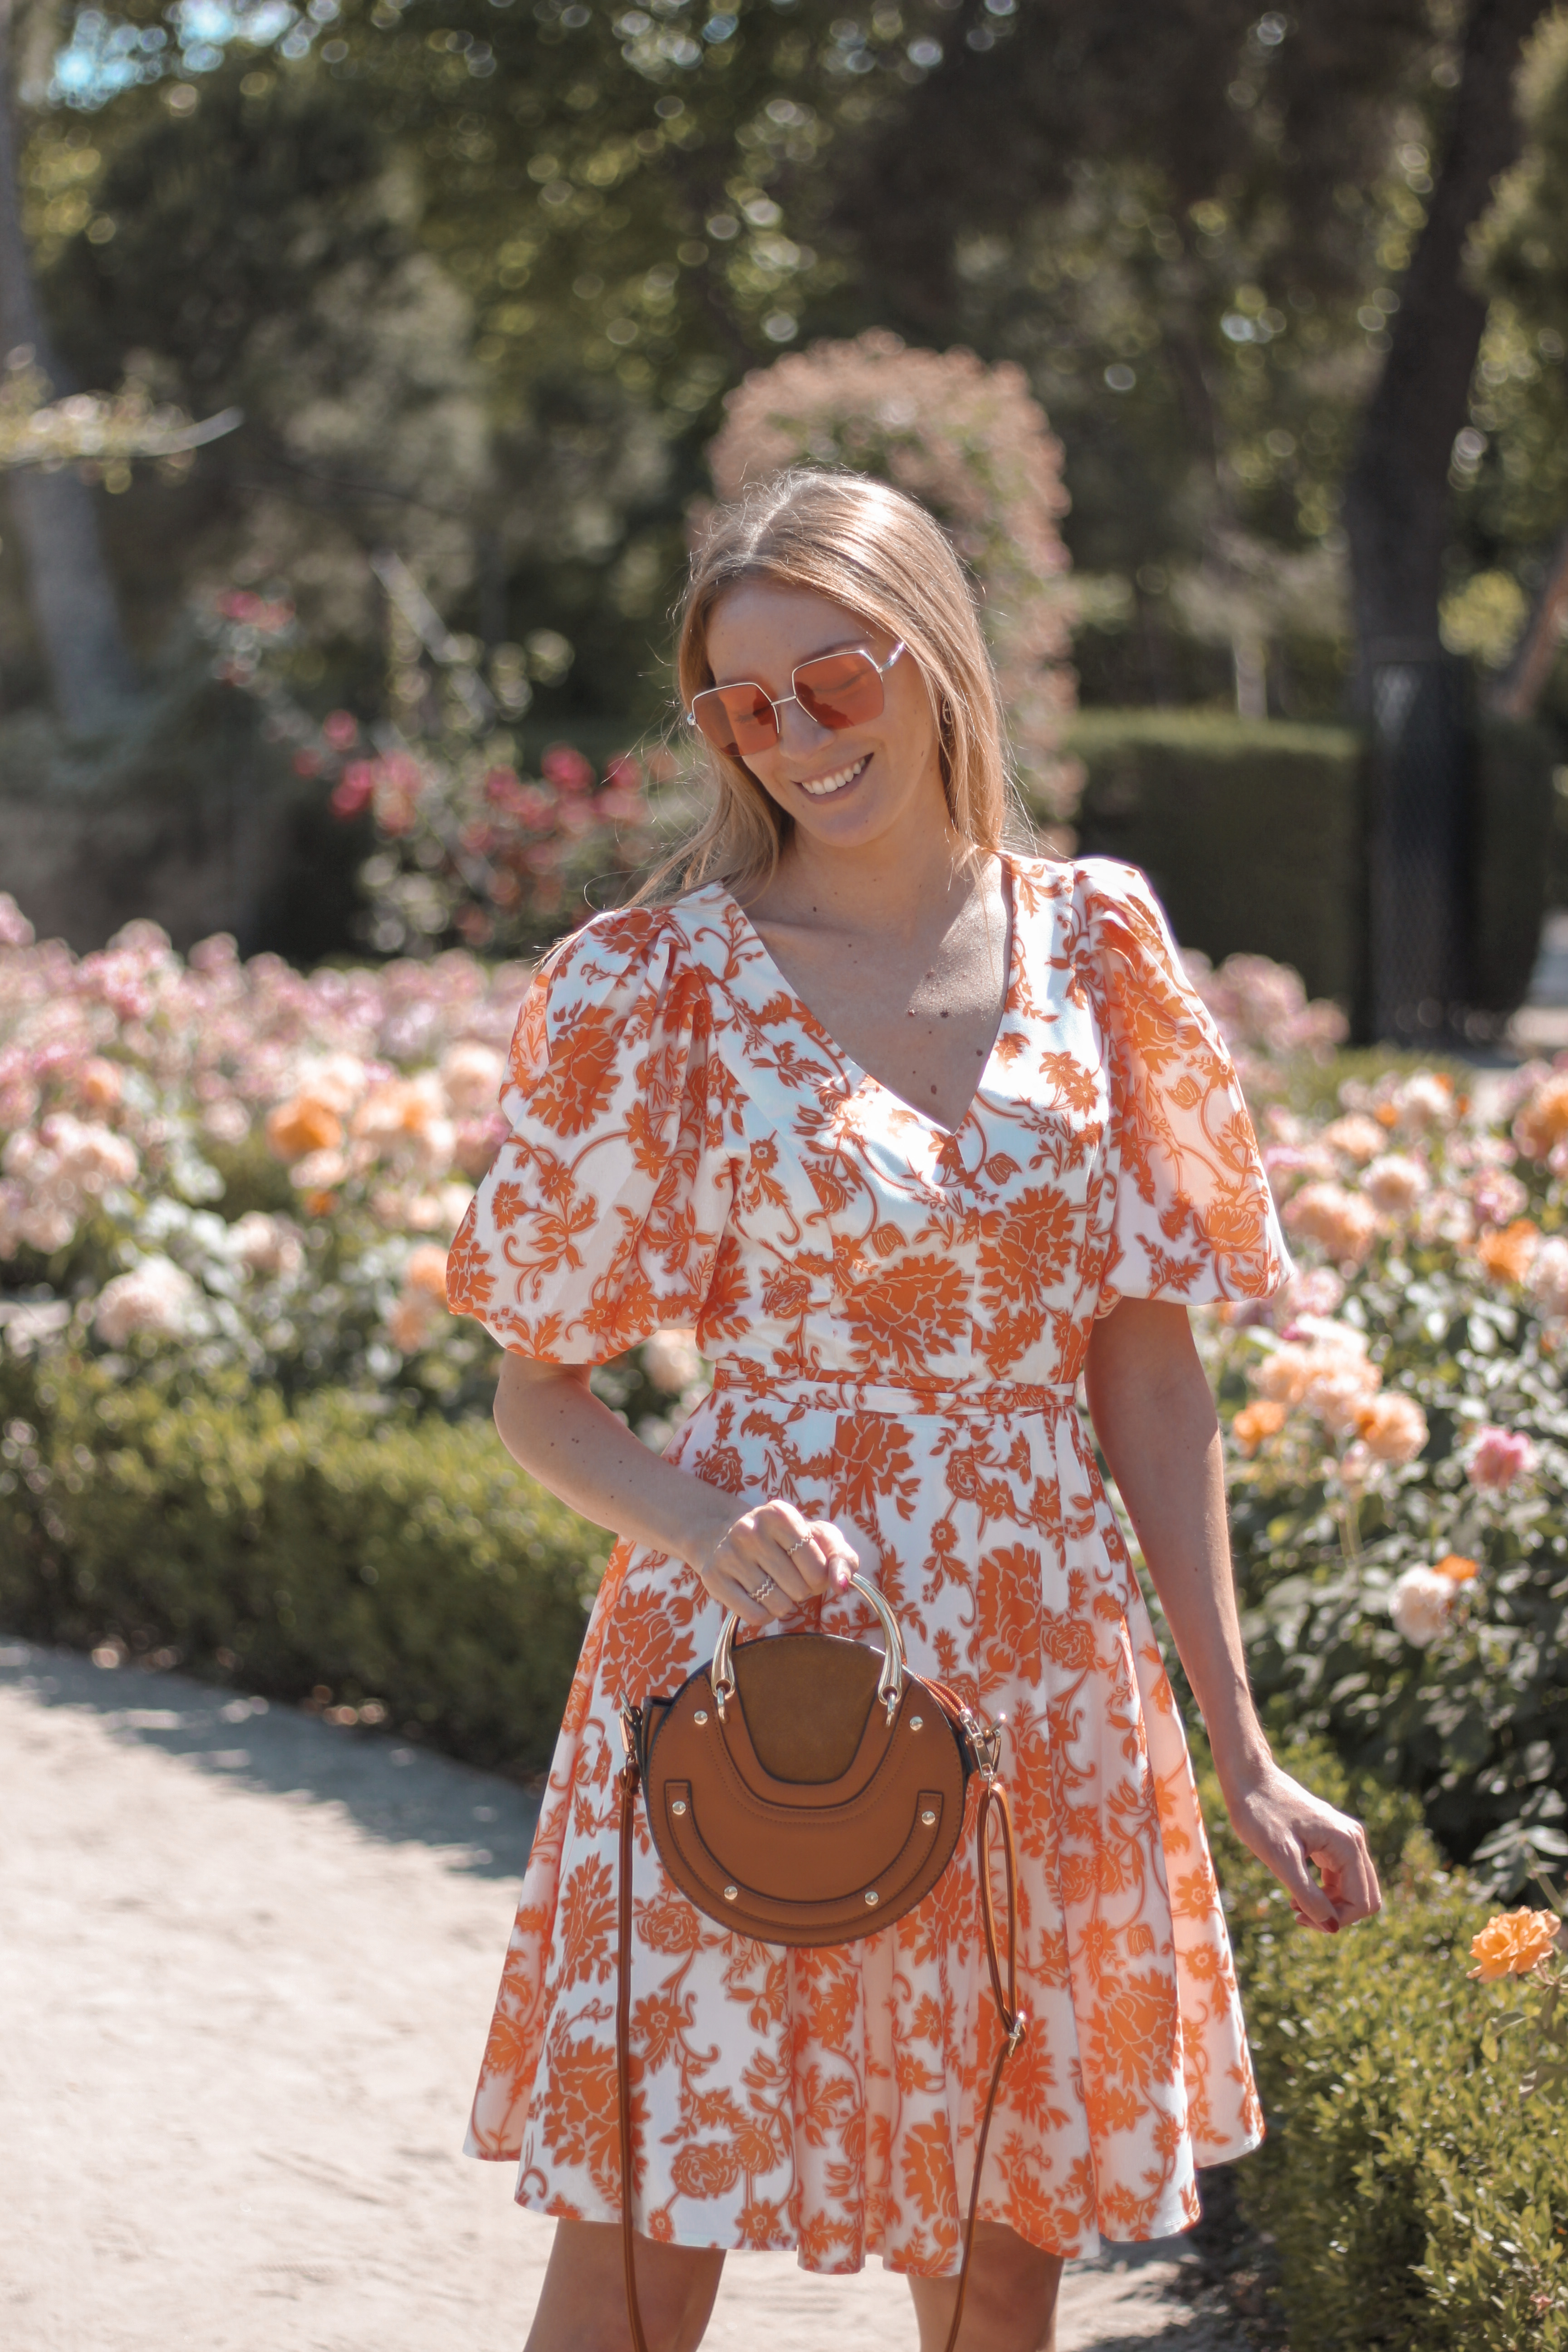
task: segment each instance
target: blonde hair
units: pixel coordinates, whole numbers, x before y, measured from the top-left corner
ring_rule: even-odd
[[[821,594],[904,643],[921,672],[932,705],[946,804],[954,830],[976,850],[998,852],[1008,838],[1032,841],[1032,833],[1009,779],[995,679],[968,579],[949,540],[931,514],[912,498],[873,478],[849,472],[793,467],[716,510],[698,547],[678,615],[677,675],[683,711],[715,681],[706,648],[710,617],[721,596],[744,582],[765,581]],[[742,898],[767,885],[795,824],[741,761],[703,742],[717,796],[706,821],[638,893],[638,898],[665,900],[715,878]]]

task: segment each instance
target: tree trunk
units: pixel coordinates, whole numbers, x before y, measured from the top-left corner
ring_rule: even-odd
[[[1450,132],[1427,216],[1390,326],[1392,348],[1365,417],[1345,497],[1358,648],[1358,700],[1373,742],[1369,836],[1372,1024],[1375,1036],[1408,1039],[1461,1026],[1469,973],[1468,758],[1461,681],[1440,646],[1438,606],[1450,503],[1447,478],[1454,437],[1465,422],[1486,307],[1462,278],[1466,240],[1521,142],[1512,88],[1523,40],[1545,10],[1544,0],[1472,0]]]
[[[1491,707],[1501,716],[1518,720],[1533,719],[1568,626],[1568,530],[1566,526],[1560,535],[1543,583],[1509,670],[1491,695]]]
[[[55,472],[20,468],[7,478],[7,497],[26,560],[31,613],[45,657],[57,714],[70,731],[89,734],[110,727],[136,690],[136,673],[125,643],[89,488],[69,467]],[[13,0],[0,0],[0,362],[19,348],[30,349],[35,364],[58,393],[62,378],[39,314],[20,214],[18,160],[12,67]]]

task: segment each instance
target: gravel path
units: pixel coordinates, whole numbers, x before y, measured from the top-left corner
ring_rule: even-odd
[[[13,1642],[0,1656],[0,2196],[7,2244],[0,2267],[0,2343],[22,2352],[521,2352],[552,2230],[510,2203],[511,2168],[468,2163],[458,2154],[466,2107],[533,1819],[516,1788],[371,1734],[332,1728],[295,1710],[226,1696],[175,1675],[116,1668]],[[707,2342],[712,2352],[805,2352],[853,2340],[858,2352],[913,2352],[913,2325],[902,2284],[875,2267],[843,2282],[805,2277],[788,2255],[732,2257]],[[1185,2256],[1177,2241],[1074,2266],[1065,2292],[1059,2352],[1117,2352],[1157,2339],[1188,2352],[1226,2352],[1232,2340],[1178,2294]]]

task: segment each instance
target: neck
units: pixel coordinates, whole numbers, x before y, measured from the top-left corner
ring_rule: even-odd
[[[988,858],[952,827],[943,806],[942,824],[846,848],[826,848],[797,827],[782,856],[774,882],[765,895],[786,919],[811,914],[832,922],[847,920],[859,931],[902,939],[916,937],[940,917],[943,927],[985,871]]]

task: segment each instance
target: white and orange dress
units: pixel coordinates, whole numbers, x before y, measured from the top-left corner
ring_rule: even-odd
[[[856,1066],[796,996],[725,887],[595,919],[544,960],[522,1009],[500,1102],[512,1128],[453,1245],[448,1296],[512,1351],[565,1364],[605,1360],[666,1326],[694,1327],[715,1384],[671,1444],[668,1458],[738,1499],[779,1496],[845,1530],[900,1615],[911,1663],[1005,1719],[1005,1771],[1021,1843],[1021,1990],[1033,2027],[1004,2077],[979,2212],[1060,2253],[1173,2232],[1196,2218],[1194,2168],[1244,2153],[1262,2130],[1223,1916],[1172,1688],[1074,1398],[1093,1320],[1126,1296],[1189,1303],[1267,1297],[1289,1268],[1236,1074],[1142,877],[1123,866],[1007,859],[1011,965],[1000,1028],[968,1113],[949,1133]],[[722,1931],[671,1887],[639,1822],[633,1964],[638,2229],[689,2247],[796,2249],[806,2269],[953,2273],[994,2035],[970,1840],[927,1901],[888,1929],[843,1948],[785,1950]],[[615,2014],[618,1696],[671,1692],[711,1654],[722,1612],[685,1562],[623,1540],[599,1589],[557,1747],[472,2109],[470,2152],[519,2164],[518,2200],[544,2214],[610,2222],[619,2217]],[[868,1637],[875,1621],[854,1594],[784,1620]]]

